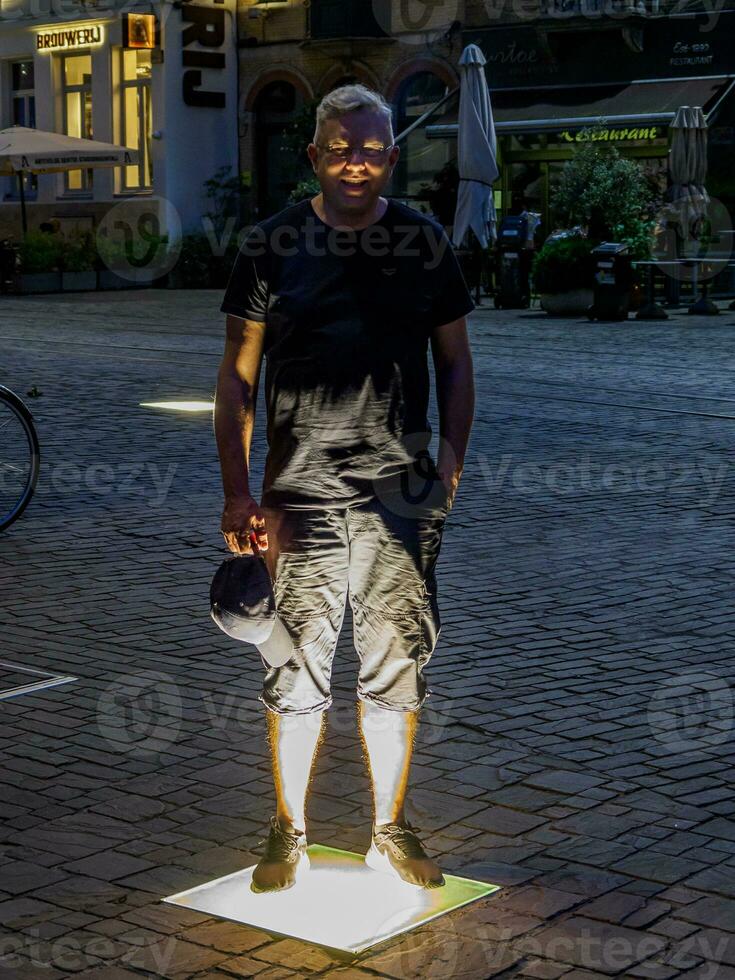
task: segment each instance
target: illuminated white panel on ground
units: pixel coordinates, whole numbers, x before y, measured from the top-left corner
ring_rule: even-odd
[[[140,403],[140,407],[147,407],[158,408],[175,411],[202,412],[211,412],[214,408],[214,403],[210,401],[192,400],[186,401],[165,401]]]
[[[253,866],[163,899],[168,903],[258,928],[268,932],[351,953],[357,953],[497,891],[500,886],[445,874],[445,885],[436,889],[419,888],[367,867],[361,854],[311,844],[308,849],[311,867],[289,890],[272,893],[255,893],[250,889]]]

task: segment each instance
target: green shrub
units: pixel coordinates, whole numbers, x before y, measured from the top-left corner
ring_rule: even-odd
[[[593,284],[595,265],[590,253],[595,245],[586,238],[574,237],[549,242],[542,247],[535,257],[533,269],[535,288],[538,293],[561,293],[583,288],[591,288]]]
[[[576,145],[575,154],[564,166],[558,185],[553,194],[554,208],[570,226],[580,224],[587,227],[590,239],[619,241],[630,245],[633,258],[649,257],[656,212],[660,204],[660,197],[640,165],[634,160],[624,158],[615,146],[595,140],[596,130],[587,130],[590,138]]]
[[[321,186],[316,176],[312,176],[301,180],[290,193],[287,199],[287,204],[292,205],[307,199],[310,199],[319,194],[321,190]]]
[[[209,288],[211,281],[211,271],[210,266],[212,255],[211,243],[205,234],[189,234],[182,237],[179,255],[176,263],[175,270],[186,288]]]
[[[168,235],[151,234],[139,229],[138,236],[131,240],[105,235],[97,235],[97,269],[114,271],[126,278],[133,278],[141,282],[147,281],[150,276],[155,274],[156,267],[160,267],[168,245]]]
[[[216,236],[220,241],[227,231],[228,222],[241,223],[243,213],[250,202],[251,192],[251,178],[249,172],[242,172],[232,177],[230,166],[226,165],[217,170],[212,177],[203,183],[205,197],[211,202],[212,209],[203,215],[211,220]]]
[[[97,257],[95,238],[91,231],[72,232],[69,237],[61,242],[61,265],[64,272],[82,272],[94,270]]]
[[[30,231],[25,234],[19,246],[21,272],[26,274],[51,272],[59,267],[62,243],[58,236],[48,232]]]

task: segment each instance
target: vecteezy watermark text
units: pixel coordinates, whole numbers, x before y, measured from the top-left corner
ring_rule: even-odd
[[[171,490],[178,467],[178,463],[170,463],[161,467],[153,461],[121,463],[96,462],[81,466],[71,460],[42,465],[35,491],[36,496],[67,497],[90,493],[99,496],[107,496],[144,498],[151,507],[160,507],[165,503]],[[24,472],[0,466],[0,492],[12,493],[19,490],[25,483],[26,476]]]
[[[702,460],[642,460],[634,462],[594,460],[591,455],[584,455],[569,461],[538,463],[508,453],[493,461],[486,457],[478,457],[478,466],[483,475],[486,488],[492,493],[550,493],[560,496],[600,492],[623,494],[628,493],[661,493],[692,492],[701,488],[703,505],[712,505],[719,495],[729,470],[729,463],[709,463]]]
[[[267,228],[262,225],[255,225],[241,233],[240,253],[249,258],[256,258],[268,254],[286,258],[298,255],[301,249],[308,257],[322,258],[326,256],[347,257],[360,253],[369,257],[412,258],[424,258],[426,270],[436,269],[450,244],[447,236],[433,223],[408,223],[389,226],[374,224],[362,229],[329,227],[315,218],[306,217],[301,225],[291,224],[277,224]]]

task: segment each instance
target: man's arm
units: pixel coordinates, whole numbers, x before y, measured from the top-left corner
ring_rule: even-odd
[[[259,381],[264,346],[265,324],[228,314],[226,320],[226,338],[224,355],[218,372],[214,413],[214,427],[220,462],[225,500],[221,528],[228,546],[234,553],[251,554],[252,550],[248,537],[251,527],[258,527],[258,545],[263,549],[267,549],[267,537],[257,503],[252,497],[249,482],[249,464]]]
[[[457,320],[435,328],[431,334],[431,347],[436,379],[436,390],[440,424],[440,442],[437,463],[437,469],[448,490],[450,508],[453,503],[464,465],[464,459],[474,415],[474,380],[472,359],[465,316]]]

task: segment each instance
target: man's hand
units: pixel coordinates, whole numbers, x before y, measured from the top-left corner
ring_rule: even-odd
[[[250,496],[243,495],[226,499],[222,517],[221,528],[227,547],[234,553],[240,555],[253,555],[253,549],[249,539],[251,531],[255,531],[257,544],[260,551],[268,550],[268,540],[264,517],[255,499]]]
[[[447,493],[447,500],[448,510],[452,509],[454,501],[457,491],[462,470],[449,473],[438,471],[441,480]]]
[[[432,352],[436,373],[436,391],[440,422],[440,435],[437,468],[448,494],[448,511],[452,508],[462,472],[464,459],[474,414],[474,383],[472,359],[467,332],[466,317],[433,329],[431,335]]]

